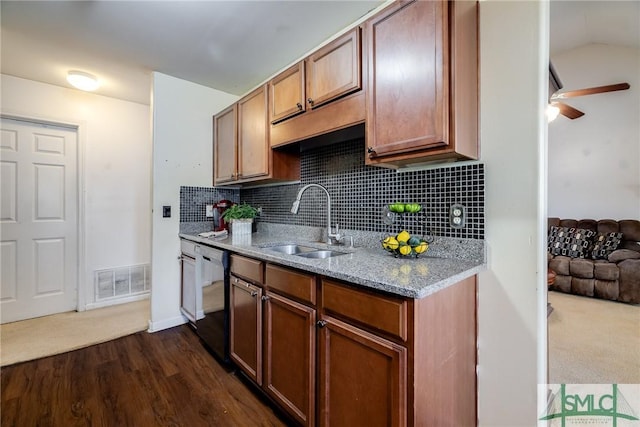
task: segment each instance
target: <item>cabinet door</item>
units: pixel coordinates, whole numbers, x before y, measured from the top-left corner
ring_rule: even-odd
[[[292,116],[306,111],[305,88],[304,69],[305,71],[304,61],[300,62],[277,76],[269,82],[270,116],[271,124],[280,121]]]
[[[399,3],[367,22],[365,26],[368,64],[367,119],[366,118],[368,151],[371,158],[387,155],[446,146],[448,141],[449,98],[447,16],[447,2],[437,1],[417,1],[410,3]]]
[[[271,397],[283,406],[291,416],[304,426],[315,426],[315,344],[316,330],[314,309],[295,302],[272,292],[268,292],[265,308],[265,352],[264,385]]]
[[[261,301],[262,289],[231,275],[230,298],[230,357],[250,378],[258,384],[262,384],[262,305]]]
[[[333,427],[346,426],[373,426],[406,426],[407,349],[403,347],[330,317],[324,317],[324,325],[319,331],[319,405],[320,425]]]
[[[361,89],[361,47],[360,28],[358,27],[312,54],[307,60],[307,88],[308,104],[314,109],[332,100],[355,91]]]
[[[214,185],[226,182],[234,181],[236,179],[237,165],[237,136],[236,103],[214,117]]]
[[[268,137],[267,94],[267,90],[265,85],[242,99],[238,103],[238,180],[242,180],[269,174],[269,155],[270,149]]]

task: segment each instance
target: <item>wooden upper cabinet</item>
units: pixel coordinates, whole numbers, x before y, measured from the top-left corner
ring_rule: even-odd
[[[313,53],[309,57],[274,77],[269,83],[270,102],[271,108],[270,122],[274,124],[321,106],[354,92],[362,89],[362,80],[361,29],[357,27]]]
[[[477,7],[475,2],[420,1],[404,2],[395,3],[365,23],[365,42],[368,60],[367,115],[366,121],[367,143],[367,163],[401,165],[423,159],[428,161],[449,158],[477,158],[477,123],[478,119],[477,96]]]
[[[351,31],[315,52],[307,58],[307,102],[311,108],[316,108],[328,102],[350,93],[361,89],[361,45],[360,28],[356,27]]]
[[[268,106],[267,101],[267,87],[265,85],[248,95],[238,102],[238,180],[269,175],[269,154],[270,150],[269,139],[269,133],[267,117]]]
[[[269,122],[268,85],[263,85],[214,117],[214,185],[240,184],[244,183],[286,181],[298,180],[300,175],[299,154],[290,150],[272,150],[269,141]]]
[[[220,113],[214,117],[214,183],[217,184],[234,181],[236,177],[237,153],[237,103],[233,105]]]
[[[447,46],[446,3],[435,1],[417,1],[409,4],[400,4],[367,23],[367,30],[369,54],[369,93],[367,117],[368,137],[368,146],[372,148],[375,155],[408,151],[418,147],[442,146],[447,144],[447,120],[448,78],[445,67]]]
[[[269,84],[269,92],[271,105],[270,112],[270,122],[274,123],[306,111],[305,88],[305,80],[304,76],[305,62],[301,61],[271,80]]]

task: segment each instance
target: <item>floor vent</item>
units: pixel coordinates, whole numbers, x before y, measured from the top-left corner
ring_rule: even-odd
[[[148,293],[150,289],[151,279],[151,275],[150,264],[139,265],[100,270],[94,271],[95,297],[95,301],[100,301]]]

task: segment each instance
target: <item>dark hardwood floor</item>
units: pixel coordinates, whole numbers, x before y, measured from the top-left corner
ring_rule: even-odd
[[[193,331],[185,325],[151,334],[142,332],[88,348],[3,368],[0,372],[1,382],[1,410],[0,423],[2,427],[19,426],[101,426],[110,427],[133,426],[137,427],[156,426],[282,426],[287,425],[233,373],[226,370],[206,351]]]

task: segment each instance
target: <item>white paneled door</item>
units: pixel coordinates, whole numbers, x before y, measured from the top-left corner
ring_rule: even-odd
[[[0,256],[1,260],[0,317],[4,323],[77,309],[78,231],[77,132],[71,129],[2,118],[0,149]]]

